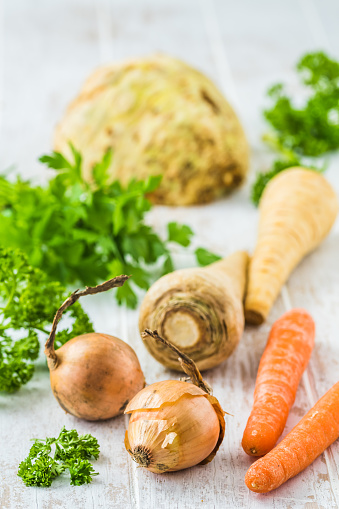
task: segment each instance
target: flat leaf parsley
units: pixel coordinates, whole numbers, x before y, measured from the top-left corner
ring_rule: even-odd
[[[19,180],[13,183],[0,176],[0,241],[2,245],[24,251],[31,265],[41,268],[51,281],[59,281],[66,285],[78,283],[92,286],[115,275],[125,273],[133,277],[116,291],[117,301],[133,308],[138,303],[134,285],[144,289],[149,287],[154,278],[154,264],[159,261],[159,276],[174,269],[170,251],[170,243],[174,242],[184,246],[189,246],[193,232],[188,226],[172,223],[168,224],[168,237],[163,241],[145,221],[145,215],[152,206],[146,195],[159,185],[161,177],[153,176],[144,181],[133,180],[125,187],[118,181],[111,182],[108,170],[112,155],[109,151],[98,164],[93,167],[91,183],[82,178],[82,159],[80,153],[72,146],[73,160],[69,161],[61,154],[57,152],[41,157],[40,161],[55,170],[56,174],[45,187],[33,186],[30,182]]]

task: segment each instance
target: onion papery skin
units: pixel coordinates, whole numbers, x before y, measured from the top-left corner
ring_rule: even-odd
[[[111,335],[98,333],[90,333],[78,336],[69,341],[56,351],[57,361],[54,367],[50,362],[50,379],[53,392],[61,407],[67,412],[79,418],[91,421],[104,420],[114,417],[123,413],[128,403],[145,385],[145,380],[137,357],[133,349],[123,341]]]
[[[224,413],[216,399],[194,385],[178,381],[163,381],[149,386],[142,390],[127,406],[125,413],[130,413],[131,417],[125,438],[125,447],[135,461],[153,473],[162,473],[180,470],[200,464],[205,464],[213,459],[223,439],[225,427]]]

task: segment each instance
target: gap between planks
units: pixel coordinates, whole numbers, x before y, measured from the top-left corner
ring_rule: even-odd
[[[136,509],[141,509],[140,500],[139,480],[138,473],[138,468],[135,462],[129,458],[126,451],[127,458],[127,462],[129,475],[129,490],[131,501],[131,506]],[[124,306],[121,310],[122,330],[122,336],[130,345],[130,338],[128,314],[128,310]],[[124,420],[125,428],[127,431],[129,420],[129,415],[125,413]]]
[[[200,0],[200,9],[205,25],[206,34],[210,45],[211,50],[215,63],[216,68],[219,75],[221,89],[225,96],[229,98],[231,103],[234,107],[238,115],[240,115],[240,102],[235,83],[231,70],[222,38],[215,5],[214,0]]]

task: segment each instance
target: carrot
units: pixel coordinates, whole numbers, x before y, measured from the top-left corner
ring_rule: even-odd
[[[293,309],[283,315],[276,321],[271,330],[265,350],[260,362],[256,382],[253,408],[245,429],[242,441],[242,447],[247,454],[254,456],[263,456],[273,448],[284,429],[290,409],[293,404],[298,386],[302,375],[309,361],[314,345],[315,325],[311,316],[304,309]]]
[[[264,457],[256,461],[248,470],[245,477],[245,483],[250,490],[259,493],[265,493],[273,490],[302,471],[308,466],[328,447],[339,437],[339,382],[337,382],[315,405],[280,443]]]
[[[338,212],[338,200],[335,192],[323,176],[315,171],[299,167],[285,170],[272,179],[267,186],[260,201],[260,214],[258,238],[254,254],[249,267],[248,288],[245,303],[245,318],[248,323],[259,324],[265,320],[279,292],[293,270],[305,255],[317,247],[330,231]]]

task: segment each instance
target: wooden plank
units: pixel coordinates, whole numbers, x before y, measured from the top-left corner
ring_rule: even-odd
[[[42,0],[36,0],[33,5],[22,0],[4,1],[4,19],[3,34],[5,47],[3,66],[3,99],[4,103],[2,140],[0,159],[1,169],[15,164],[26,177],[34,176],[41,180],[47,179],[36,159],[50,149],[54,126],[61,116],[66,105],[77,92],[84,79],[99,62],[95,4],[92,0],[63,0],[47,3]]]
[[[317,251],[305,259],[291,278],[288,284],[292,306],[304,306],[315,319],[317,328],[315,349],[307,372],[303,379],[303,384],[307,392],[307,399],[310,407],[338,381],[339,365],[338,357],[339,347],[337,339],[339,324],[339,318],[336,312],[339,300],[338,290],[339,286],[339,271],[338,267],[339,253],[339,226],[337,222],[337,227],[333,233]],[[323,479],[327,484],[335,502],[339,506],[339,486],[338,482],[339,472],[337,459],[339,452],[339,443],[335,442],[321,458],[326,463],[327,471],[324,475]]]
[[[161,51],[177,56],[206,72],[233,101],[243,121],[252,146],[252,169],[256,170],[270,162],[272,156],[259,139],[266,127],[260,115],[267,86],[284,79],[295,92],[298,88],[292,67],[302,53],[321,40],[321,25],[336,52],[336,2],[314,0],[315,11],[306,12],[302,1],[297,4],[291,0],[281,3],[266,0],[234,2],[227,1],[137,0],[133,1],[113,0],[60,0],[48,3],[37,0],[32,6],[23,0],[13,0],[5,4],[4,112],[0,162],[3,167],[17,161],[22,175],[43,178],[35,157],[49,149],[53,126],[87,74],[99,63]],[[74,508],[207,508],[330,508],[339,507],[338,459],[339,455],[338,442],[304,472],[273,493],[263,496],[250,493],[242,481],[251,461],[243,452],[240,444],[243,430],[250,411],[257,368],[270,327],[286,308],[286,299],[279,298],[266,324],[259,328],[247,328],[238,349],[230,359],[205,375],[222,405],[233,416],[227,416],[227,433],[220,451],[212,464],[158,477],[135,466],[124,449],[123,438],[128,419],[123,417],[102,423],[88,423],[64,414],[52,396],[43,357],[33,381],[16,395],[0,397],[0,433],[3,479],[0,488],[0,507],[6,509],[65,507]],[[293,306],[305,306],[317,320],[317,345],[310,365],[309,376],[300,387],[284,435],[295,425],[310,407],[311,399],[321,396],[338,378],[337,318],[338,290],[338,223],[336,230],[320,249],[305,260],[293,275],[288,285],[288,295]],[[30,438],[58,433],[63,424],[83,432],[90,432],[100,440],[102,455],[95,465],[100,474],[90,486],[70,488],[62,478],[50,489],[25,488],[15,474],[19,463],[27,454]],[[258,214],[249,201],[249,185],[227,199],[204,207],[177,208],[157,207],[147,218],[159,233],[164,233],[167,221],[176,220],[190,224],[196,232],[193,248],[200,244],[226,255],[236,249],[253,249]],[[143,346],[137,328],[138,313],[116,307],[112,296],[96,296],[83,301],[94,322],[96,330],[116,335],[131,344],[137,352],[148,383],[169,378],[177,378],[177,374],[166,370],[151,357]],[[339,192],[338,158],[332,158],[328,178]],[[193,257],[183,256],[178,248],[176,259],[179,266],[192,265]]]

